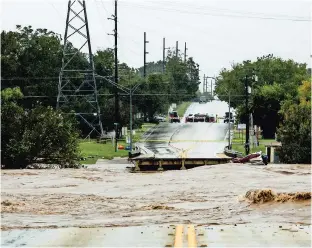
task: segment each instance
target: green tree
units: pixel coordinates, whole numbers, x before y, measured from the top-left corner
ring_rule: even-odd
[[[61,67],[62,55],[62,51],[61,38],[55,33],[46,29],[39,28],[35,30],[30,26],[23,27],[17,24],[16,31],[2,31],[1,36],[1,55],[2,77],[9,80],[2,80],[2,88],[13,87],[19,87],[24,95],[29,96],[44,96],[40,98],[24,98],[23,102],[23,106],[27,108],[32,108],[39,102],[46,106],[56,106],[56,102],[58,79]],[[69,68],[79,67],[83,67],[87,62],[86,58],[83,54],[78,52],[72,61]],[[78,50],[72,44],[68,44],[67,48],[68,52],[74,53]],[[17,79],[12,80],[13,77]]]
[[[74,120],[74,115],[64,114],[60,111],[56,111],[51,107],[38,106],[30,110],[23,109],[18,103],[23,97],[19,88],[8,88],[1,91],[1,98],[2,110],[1,114],[2,152],[2,163],[8,168],[22,168],[35,161],[39,158],[43,158],[46,162],[55,162],[60,164],[64,167],[71,167],[75,165],[75,161],[78,157],[79,153],[78,148],[78,134],[76,128],[76,124]]]
[[[254,69],[258,77],[258,82],[249,81],[249,86],[251,86],[252,90],[249,109],[252,114],[253,112],[254,123],[262,127],[263,131],[263,136],[266,138],[273,138],[282,117],[278,114],[281,107],[281,102],[289,97],[294,97],[297,93],[297,88],[300,84],[302,80],[306,79],[307,73],[306,64],[301,64],[297,63],[292,60],[283,60],[272,55],[268,55],[266,56],[260,57],[254,62],[248,61],[244,61],[241,63],[233,64],[231,69],[223,69],[217,79],[216,84],[215,92],[220,100],[228,102],[228,94],[231,93],[231,107],[238,109],[237,114],[240,121],[245,122],[246,110],[244,106],[245,92],[245,84],[244,79],[246,75],[251,76]]]
[[[186,101],[196,97],[196,93],[198,89],[200,83],[199,78],[199,68],[198,64],[194,61],[192,57],[188,58],[185,64],[181,57],[176,57],[173,51],[169,50],[166,62],[166,76],[168,80],[169,84],[168,93],[172,96],[168,97],[170,102],[177,102]]]
[[[0,163],[7,165],[16,164],[20,161],[9,152],[11,140],[16,140],[20,136],[22,132],[24,111],[23,108],[19,104],[19,103],[23,97],[23,95],[18,87],[14,88],[8,88],[1,91],[1,143],[2,147],[1,158],[2,162]],[[24,147],[20,147],[21,153]]]
[[[296,99],[289,99],[284,101],[281,108],[281,112],[284,117],[280,127],[277,132],[279,141],[280,139],[282,146],[279,151],[279,155],[282,161],[286,163],[311,163],[311,82],[305,80],[298,89],[298,95]]]
[[[165,76],[159,73],[155,73],[147,76],[147,81],[145,82],[143,81],[140,87],[136,93],[141,95],[135,97],[135,102],[139,110],[144,113],[144,116],[150,118],[148,119],[152,120],[155,113],[161,113],[165,112],[168,106],[168,97],[161,94],[166,94],[168,86],[168,82],[165,80]]]

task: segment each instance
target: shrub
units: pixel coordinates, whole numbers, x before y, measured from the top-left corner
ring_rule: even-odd
[[[64,167],[70,167],[74,166],[79,154],[78,149],[78,133],[76,129],[76,124],[74,115],[66,114],[55,110],[51,107],[46,107],[40,106],[28,111],[23,110],[18,104],[16,98],[3,98],[1,119],[2,123],[1,129],[2,133],[2,163],[7,168],[23,168],[32,163],[41,159],[48,163],[57,163]],[[2,95],[7,95],[6,92],[2,92]]]
[[[279,149],[278,154],[282,162],[289,163],[311,163],[311,105],[304,105],[292,104],[285,112],[285,118],[281,126],[278,130],[278,140],[282,142],[282,147]]]

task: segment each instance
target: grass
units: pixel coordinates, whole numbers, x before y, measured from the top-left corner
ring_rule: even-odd
[[[92,164],[96,163],[97,159],[102,158],[108,159],[112,159],[115,157],[127,157],[129,151],[127,150],[119,150],[115,153],[115,148],[111,141],[110,141],[105,144],[98,143],[94,140],[90,140],[92,141],[84,141],[80,142],[79,146],[81,151],[81,155],[87,160],[82,161],[82,163],[87,164]],[[123,140],[122,142],[117,143],[126,147],[127,145]]]
[[[149,129],[154,127],[155,126],[157,125],[155,124],[150,123],[146,123],[142,125],[141,129],[135,130],[135,134],[133,136],[133,142],[139,142],[137,141],[141,140],[143,134],[149,130]],[[129,130],[128,134],[129,136],[130,132]]]
[[[245,132],[243,135],[243,140],[242,137],[242,133],[240,134],[240,138],[237,130],[235,131],[234,132],[234,136],[232,142],[232,149],[234,150],[242,153],[245,154],[245,146],[244,148],[245,140]],[[277,142],[273,139],[259,139],[259,146],[257,147],[252,147],[254,146],[250,145],[250,153],[252,153],[262,151],[262,153],[265,153],[266,151],[265,145],[273,142]]]
[[[129,151],[127,150],[119,150],[115,153],[115,147],[112,141],[107,141],[107,143],[106,144],[100,143],[98,143],[94,140],[81,140],[79,144],[79,146],[81,153],[82,157],[86,158],[86,160],[80,161],[84,164],[94,164],[100,158],[108,159],[112,159],[115,157],[127,157]],[[154,124],[146,123],[148,124],[143,124],[141,129],[137,130],[136,131],[135,135],[133,135],[133,142],[139,141],[144,133],[154,126],[156,125]],[[118,141],[118,145],[122,145],[125,147],[129,145],[128,143],[127,145],[125,139]],[[130,131],[128,131],[128,136],[130,133]]]
[[[187,109],[191,104],[191,102],[183,102],[177,106],[177,112],[180,117],[182,117],[186,111]]]
[[[245,153],[245,149],[244,144],[232,144],[232,150],[234,150],[240,152],[244,155]],[[265,146],[263,144],[259,144],[259,145],[260,146],[256,147],[251,146],[250,149],[250,153],[252,153],[262,151],[262,153],[265,153]]]

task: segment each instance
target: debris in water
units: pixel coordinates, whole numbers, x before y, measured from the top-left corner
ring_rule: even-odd
[[[147,205],[149,206],[145,206],[140,209],[147,210],[172,210],[176,209],[174,207],[170,207],[165,205]]]
[[[17,172],[5,171],[4,170],[3,175],[16,176],[27,176],[38,175],[38,173],[28,172],[29,171],[21,172]]]
[[[264,203],[273,201],[280,202],[295,201],[299,201],[310,200],[311,198],[311,192],[307,192],[287,193],[276,193],[274,192],[270,189],[266,189],[262,190],[250,190],[246,192],[245,197],[253,203]]]
[[[23,202],[18,202],[7,200],[5,200],[1,202],[1,212],[4,213],[4,212],[11,213],[15,212],[20,208],[18,207],[25,206],[25,203]]]
[[[91,181],[103,181],[103,178],[99,177],[94,177],[80,176],[74,176],[74,178],[79,179],[85,179]]]
[[[273,190],[267,189],[269,190],[249,190],[245,195],[246,198],[254,203],[263,203],[267,202],[272,201],[275,199],[275,194],[271,191]]]

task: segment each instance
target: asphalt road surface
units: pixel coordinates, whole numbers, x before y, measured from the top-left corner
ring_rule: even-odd
[[[192,103],[187,110],[180,123],[162,123],[156,127],[152,133],[147,136],[143,146],[148,149],[149,153],[153,153],[157,157],[176,157],[183,156],[195,158],[213,158],[217,157],[217,153],[222,153],[224,148],[227,144],[228,124],[220,123],[185,123],[185,117],[191,113],[193,114],[200,113],[205,113],[222,116],[228,111],[228,106],[225,102],[215,101],[205,103]]]

